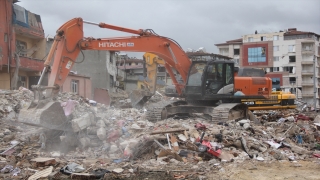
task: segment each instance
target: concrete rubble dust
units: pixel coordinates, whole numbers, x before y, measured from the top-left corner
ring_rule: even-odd
[[[145,116],[146,109],[138,110],[130,107],[130,101],[124,93],[120,96],[113,96],[113,102],[110,107],[94,102],[71,93],[61,93],[58,98],[72,127],[72,131],[66,132],[46,129],[25,125],[17,122],[17,115],[22,107],[27,106],[33,98],[33,93],[27,89],[22,88],[18,90],[10,91],[0,91],[0,140],[0,179],[143,179],[256,179],[277,179],[268,171],[273,165],[278,167],[280,179],[320,179],[316,169],[320,168],[320,116],[313,112],[304,112],[297,110],[255,111],[258,122],[252,122],[246,119],[221,122],[214,124],[207,120],[200,114],[194,114],[187,117],[173,117],[159,122],[150,122]],[[149,101],[156,101],[165,98],[157,94]],[[300,168],[309,174],[294,174]],[[286,170],[293,171],[287,175]]]

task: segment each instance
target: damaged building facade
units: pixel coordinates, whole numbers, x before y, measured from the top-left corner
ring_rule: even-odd
[[[40,72],[43,68],[43,60],[46,56],[45,51],[45,41],[44,32],[40,16],[31,12],[16,4],[16,1],[10,0],[1,0],[0,3],[0,83],[0,89],[16,89],[21,86],[29,88],[38,81]]]
[[[9,0],[1,0],[0,3],[0,79],[0,89],[17,89],[20,87],[31,89],[31,86],[37,84],[44,66],[44,62],[48,53],[46,50],[48,47],[45,36],[44,29],[42,25],[41,16],[33,13],[18,5],[16,1]],[[82,96],[90,98],[91,96],[91,89],[87,89],[91,86],[91,81],[89,77],[73,73],[70,73],[61,89],[64,92],[73,92]],[[48,81],[47,74],[41,84],[46,84]]]
[[[320,77],[319,65],[320,59],[320,48],[319,41],[320,35],[312,32],[300,31],[295,28],[290,28],[284,31],[269,33],[258,33],[256,30],[255,34],[248,34],[239,39],[227,41],[224,43],[215,44],[219,50],[219,53],[230,57],[242,67],[249,67],[262,68],[267,72],[266,76],[270,77],[273,81],[273,89],[280,88],[286,91],[289,91],[295,94],[299,100],[314,105],[314,97],[316,97],[316,106],[319,107],[319,97],[320,91],[319,87],[320,81],[319,77]],[[316,79],[314,84],[314,74]]]

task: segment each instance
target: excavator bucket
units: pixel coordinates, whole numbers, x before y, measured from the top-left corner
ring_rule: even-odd
[[[71,130],[71,123],[68,123],[67,118],[62,107],[60,102],[56,102],[50,101],[49,102],[39,101],[39,103],[32,102],[29,107],[21,109],[19,113],[18,120],[18,122],[24,123],[29,125],[42,127],[55,130],[61,130],[66,131]]]
[[[129,95],[129,97],[131,101],[132,107],[139,109],[141,109],[144,105],[153,95],[150,91],[144,90],[133,90]]]

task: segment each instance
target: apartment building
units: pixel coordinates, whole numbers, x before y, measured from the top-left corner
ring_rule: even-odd
[[[242,64],[242,56],[241,58],[242,51],[241,53],[242,47],[242,38],[238,38],[240,39],[236,39],[228,41],[227,41],[224,43],[214,44],[218,47],[219,51],[219,54],[225,56],[232,58],[236,65],[241,66]]]
[[[278,88],[295,93],[299,99],[311,105],[314,105],[314,95],[316,98],[317,107],[319,107],[320,81],[320,77],[319,64],[320,60],[319,56],[320,52],[320,48],[319,41],[320,35],[313,32],[300,31],[295,28],[289,28],[289,29],[277,32],[269,33],[258,33],[257,30],[254,34],[242,35],[242,43],[240,47],[240,56],[239,65],[242,67],[249,67],[262,68],[266,71],[268,76],[273,79],[273,88]],[[238,58],[233,53],[234,51],[233,42],[228,41],[225,43],[216,44],[220,54],[228,55],[232,58]]]

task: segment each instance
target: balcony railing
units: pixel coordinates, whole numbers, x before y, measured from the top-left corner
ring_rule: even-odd
[[[313,82],[302,82],[301,85],[304,86],[313,86]]]
[[[307,60],[303,60],[302,59],[301,64],[308,64],[313,65],[313,61]]]
[[[311,71],[302,71],[301,74],[304,75],[313,75],[313,72]]]
[[[303,93],[302,91],[302,97],[313,97],[315,95],[313,93],[309,92]]]
[[[314,49],[301,49],[301,54],[314,54],[315,53]]]

